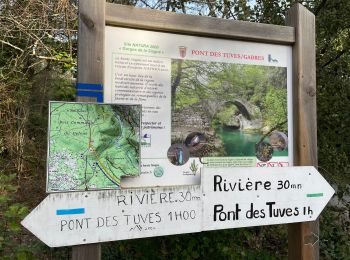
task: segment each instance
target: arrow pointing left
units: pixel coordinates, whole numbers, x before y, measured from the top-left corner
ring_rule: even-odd
[[[50,194],[22,221],[22,225],[30,231],[50,247],[67,246],[80,244],[95,243],[136,238],[195,232],[201,231],[201,197],[200,186],[188,186],[186,187],[175,187],[117,190],[82,192],[60,193]]]

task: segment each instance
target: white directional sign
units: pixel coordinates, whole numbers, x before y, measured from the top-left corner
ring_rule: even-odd
[[[286,223],[311,221],[317,218],[334,193],[334,190],[318,172],[315,167],[308,167],[253,168],[205,168],[202,177],[203,207],[203,230],[210,230],[253,226],[279,224]]]
[[[315,220],[334,193],[333,189],[317,171],[314,167],[299,167],[257,168],[250,167],[246,168],[204,168],[201,186],[114,190],[62,193],[51,194],[21,222],[24,226],[49,246],[54,247],[147,237],[205,231],[210,230],[253,226],[310,221]]]
[[[54,247],[110,241],[146,237],[193,232],[201,231],[201,199],[200,186],[189,186],[187,187],[177,187],[99,191],[50,194],[22,221],[22,225],[30,231],[50,247]]]

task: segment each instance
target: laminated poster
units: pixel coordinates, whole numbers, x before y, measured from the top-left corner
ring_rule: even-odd
[[[105,43],[105,70],[104,103],[135,104],[142,106],[140,176],[133,178],[122,178],[121,187],[161,186],[199,184],[201,169],[205,167],[233,167],[237,166],[270,167],[292,166],[292,145],[291,74],[292,50],[290,46],[268,44],[191,36],[106,26]]]
[[[54,102],[50,102],[49,107],[48,155],[47,162],[47,192],[77,191],[119,188],[122,176],[139,176],[140,172],[140,139],[141,105],[127,105],[84,103]]]

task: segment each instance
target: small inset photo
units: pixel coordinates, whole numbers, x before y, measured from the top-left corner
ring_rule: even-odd
[[[283,151],[287,148],[288,144],[288,138],[286,134],[282,132],[278,131],[273,131],[269,137],[269,142],[275,150],[279,151]]]
[[[273,152],[273,148],[270,143],[264,142],[259,142],[256,146],[256,156],[260,161],[265,162],[269,161],[272,157]]]
[[[201,150],[206,142],[206,139],[203,133],[197,132],[191,132],[186,138],[184,144],[185,142],[186,147],[190,148],[189,149],[190,154],[194,153],[195,152]]]
[[[173,165],[180,166],[185,164],[189,159],[189,149],[183,144],[174,144],[172,145],[171,145],[167,152],[167,156],[169,160]]]

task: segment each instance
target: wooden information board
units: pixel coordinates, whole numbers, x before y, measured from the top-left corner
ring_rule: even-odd
[[[315,20],[314,15],[301,5],[296,3],[287,13],[287,26],[280,26],[234,21],[149,10],[144,10],[127,6],[122,6],[111,4],[106,4],[104,0],[85,0],[79,2],[79,39],[78,62],[78,84],[82,83],[77,93],[78,101],[100,101],[103,89],[110,86],[103,86],[105,81],[104,74],[106,63],[104,65],[105,25],[156,31],[243,41],[283,45],[292,47],[293,121],[293,131],[294,135],[293,146],[293,165],[309,165],[317,166],[316,119],[315,32]],[[313,222],[289,224],[289,259],[318,259],[319,243],[310,243],[310,237],[319,235],[318,221]],[[100,259],[100,245],[93,245],[77,246],[73,248],[73,259]],[[92,84],[99,87],[95,88],[84,88],[85,84]]]

